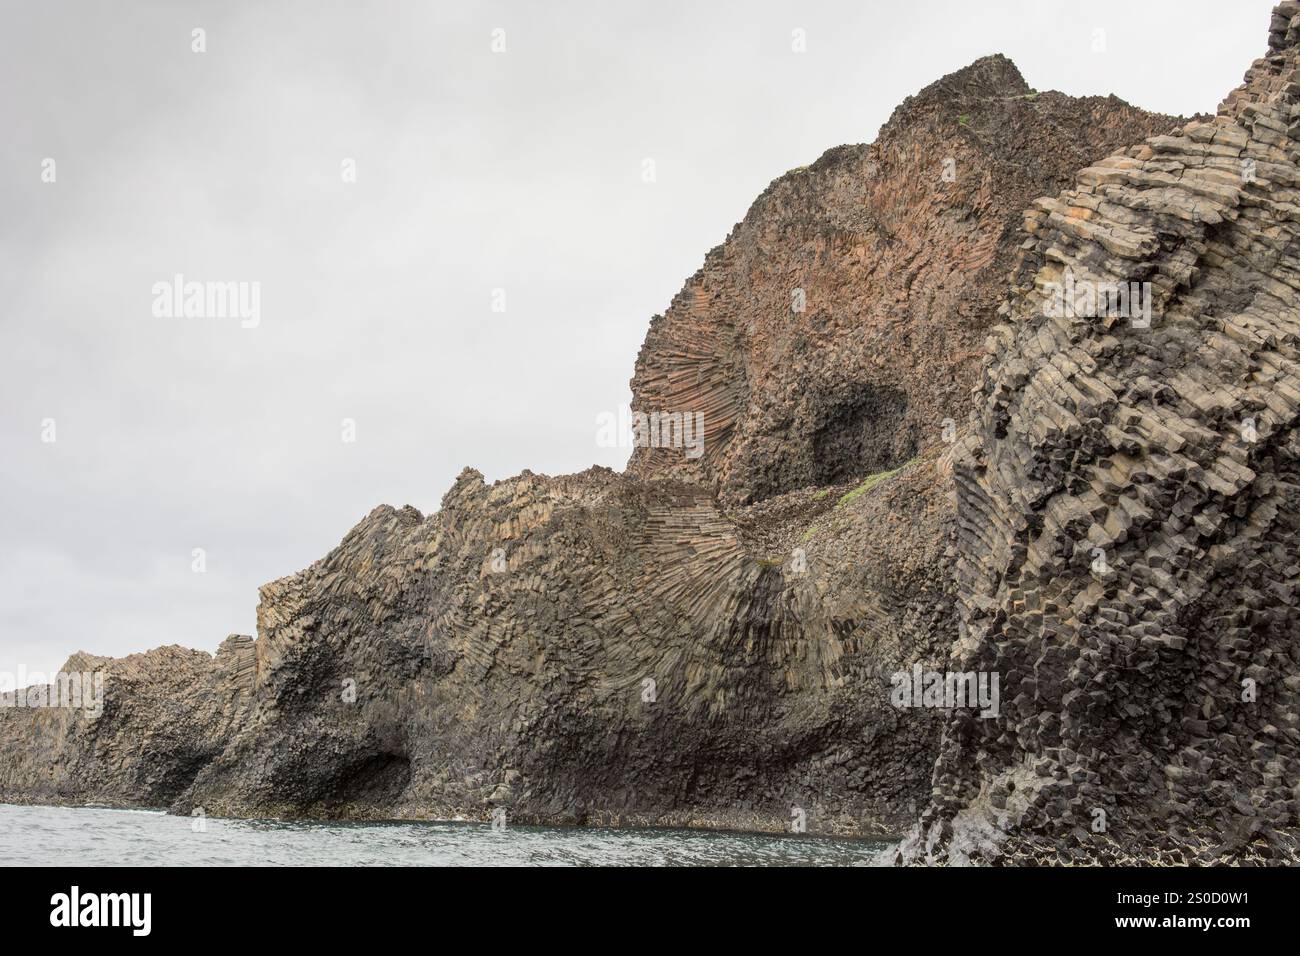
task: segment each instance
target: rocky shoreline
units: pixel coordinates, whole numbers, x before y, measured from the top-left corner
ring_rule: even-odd
[[[467,467],[433,513],[379,506],[318,563],[260,589],[257,637],[231,635],[214,655],[172,646],[117,659],[75,654],[64,671],[105,674],[103,709],[0,707],[0,802],[147,807],[234,817],[484,820],[501,811],[520,824],[697,827],[903,839],[896,863],[1298,862],[1300,564],[1293,545],[1300,530],[1300,3],[1284,2],[1273,13],[1267,51],[1212,118],[1161,117],[1114,99],[1033,91],[1006,57],[986,57],[908,98],[869,146],[843,146],[775,181],[651,326],[635,365],[632,408],[663,426],[620,474],[601,467],[563,477],[523,474],[491,484]],[[890,679],[915,667],[941,675],[997,675],[997,707],[896,706]],[[681,415],[703,416],[698,456],[682,439]]]

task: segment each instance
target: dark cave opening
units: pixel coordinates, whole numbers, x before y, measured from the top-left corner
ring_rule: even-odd
[[[908,405],[907,393],[892,387],[862,386],[849,398],[832,405],[812,438],[813,464],[812,483],[819,485],[836,484],[897,467],[916,455],[915,437],[901,434],[902,424]]]

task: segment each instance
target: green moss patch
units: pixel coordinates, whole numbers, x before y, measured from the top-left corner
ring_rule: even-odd
[[[873,474],[866,479],[858,486],[840,498],[836,507],[843,507],[862,495],[868,492],[885,480],[898,473],[904,466],[898,468]]]

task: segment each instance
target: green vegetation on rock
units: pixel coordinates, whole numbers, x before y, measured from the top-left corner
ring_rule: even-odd
[[[857,487],[840,498],[837,507],[843,507],[872,489],[885,480],[902,470],[905,465],[894,469],[876,473],[868,477]]]

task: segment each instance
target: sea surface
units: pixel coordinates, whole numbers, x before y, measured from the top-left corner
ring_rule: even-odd
[[[10,866],[71,866],[128,865],[231,866],[251,865],[324,866],[511,865],[538,866],[629,865],[647,866],[877,865],[887,844],[852,840],[691,830],[526,827],[509,825],[499,831],[486,824],[419,822],[363,823],[260,821],[205,819],[202,832],[195,831],[196,820],[156,811],[0,805],[0,861]]]

